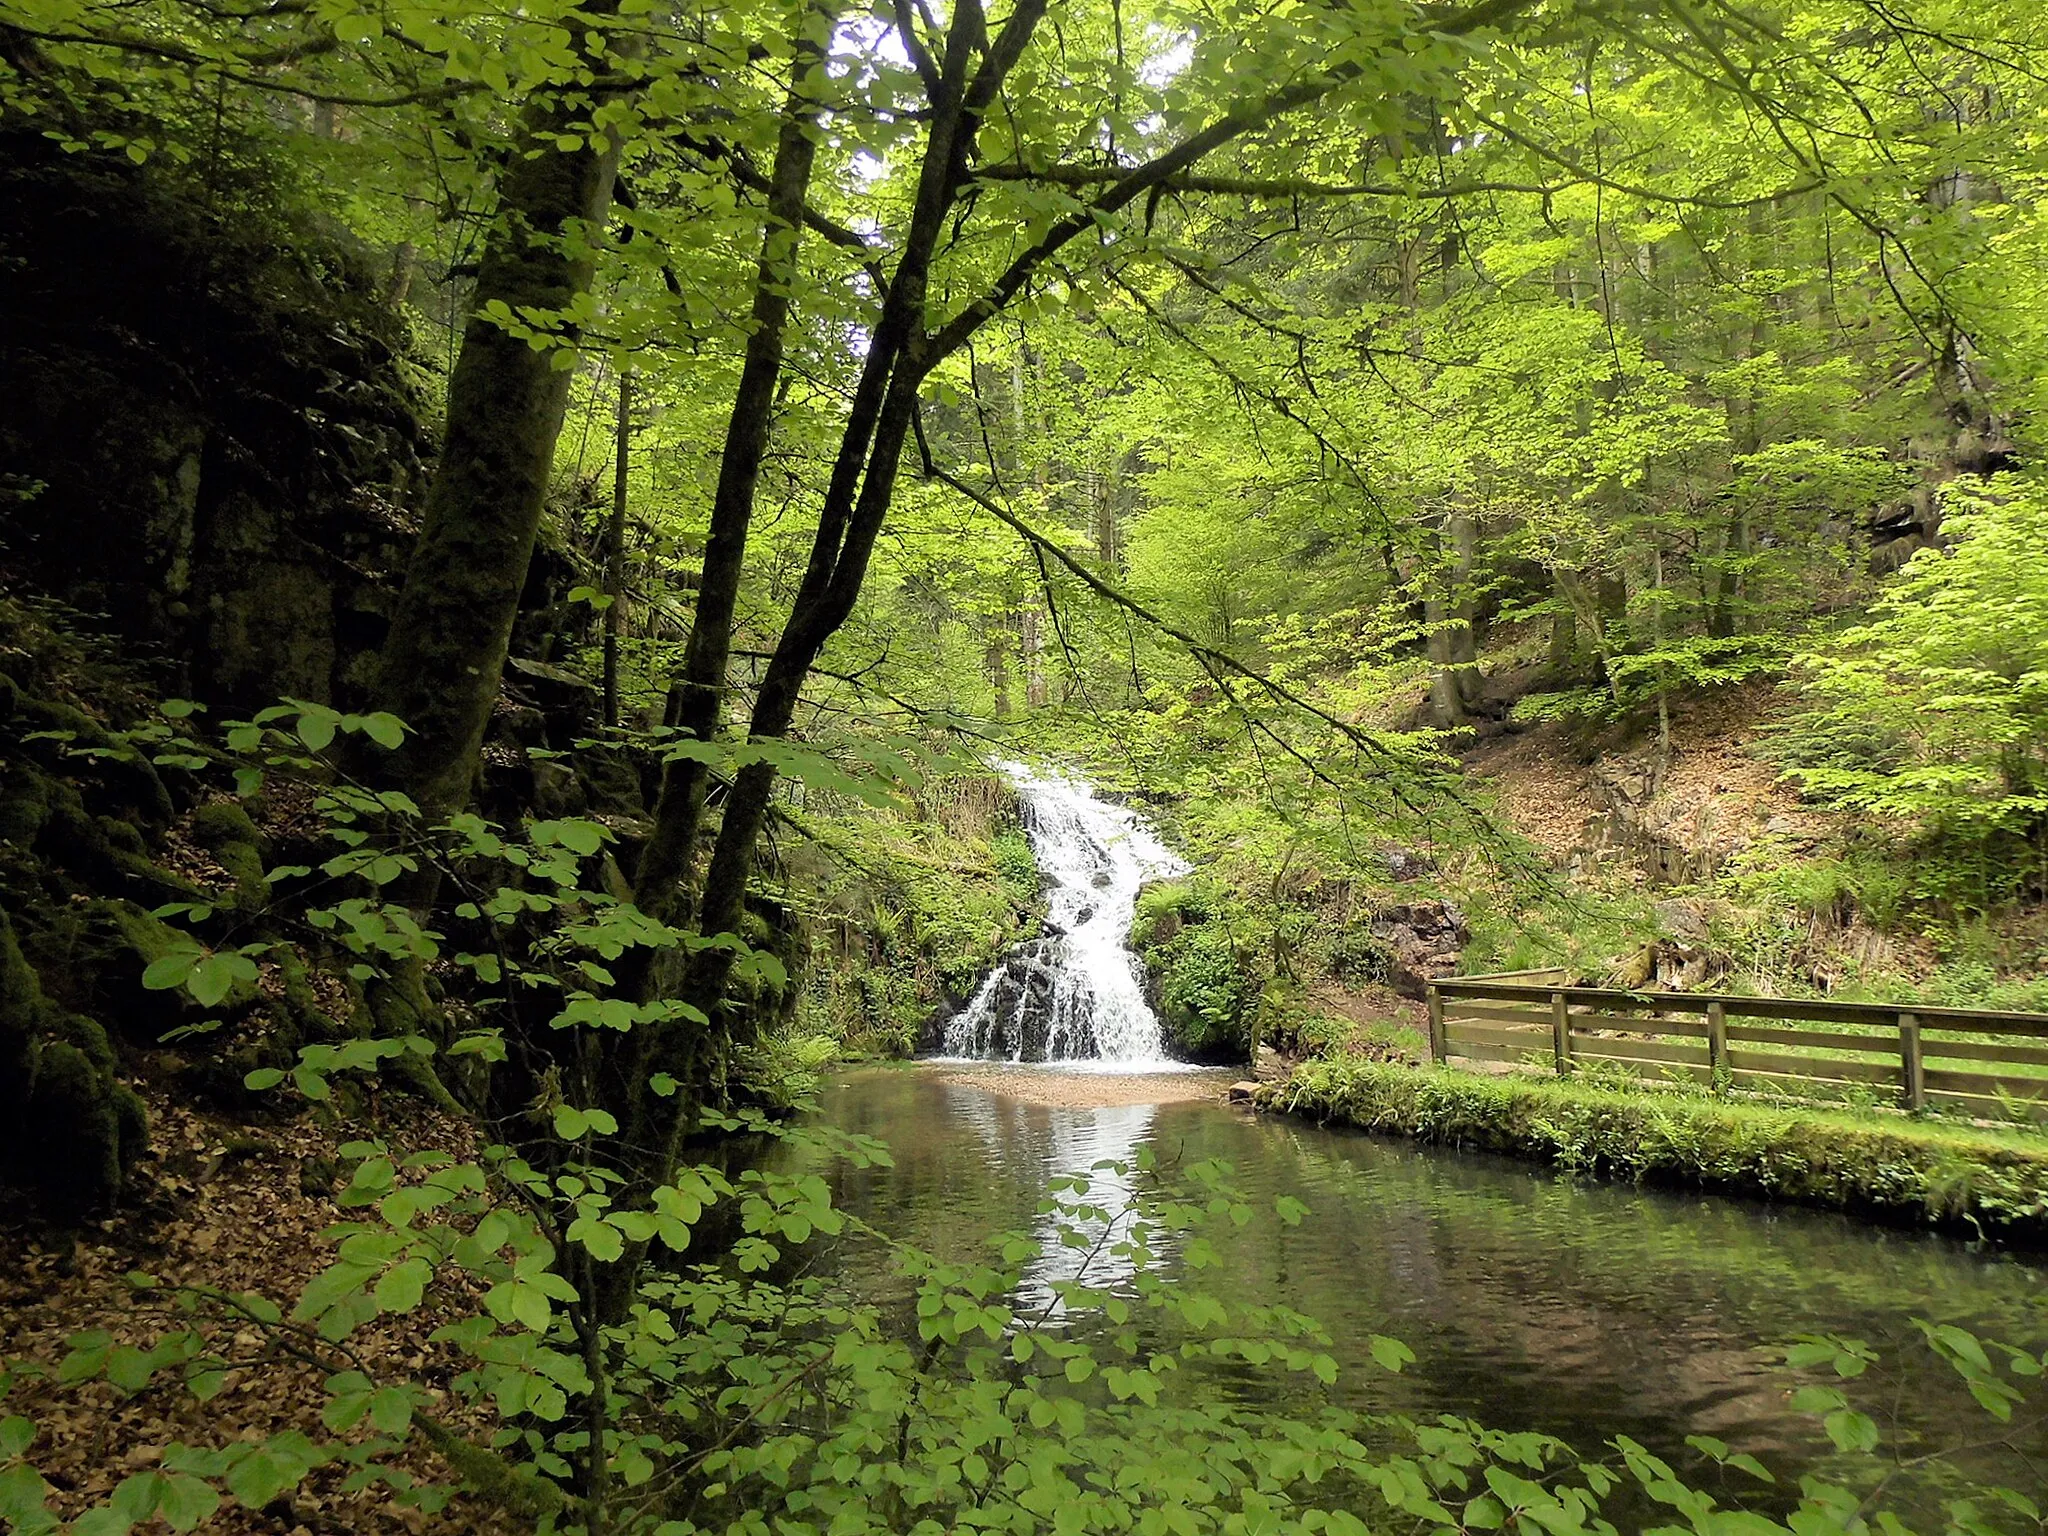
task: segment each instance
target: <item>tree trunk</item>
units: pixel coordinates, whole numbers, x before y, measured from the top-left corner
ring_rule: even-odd
[[[751,329],[723,447],[696,607],[682,668],[671,686],[670,720],[700,742],[712,740],[721,724],[734,621],[759,477],[769,440],[803,229],[802,216],[814,167],[821,105],[811,91],[838,8],[829,2],[812,7],[795,45],[756,278]],[[666,765],[655,811],[655,829],[642,856],[635,887],[636,904],[659,918],[677,916],[685,902],[684,879],[693,863],[710,779],[710,764],[680,757]]]
[[[620,722],[619,651],[625,616],[624,589],[625,538],[628,506],[628,479],[630,463],[630,416],[633,372],[623,366],[619,375],[615,443],[615,470],[611,514],[607,525],[604,558],[604,594],[609,600],[603,616],[603,685],[605,725],[616,728]]]
[[[1425,600],[1426,647],[1435,668],[1431,688],[1431,719],[1440,730],[1462,726],[1480,697],[1471,580],[1476,551],[1476,525],[1469,512],[1448,512],[1439,535],[1440,554],[1448,554],[1448,566],[1435,576],[1436,592]]]
[[[1012,712],[1008,663],[1008,645],[999,619],[990,619],[994,631],[986,647],[986,663],[993,692],[993,710],[996,720],[1008,719]]]
[[[611,203],[616,153],[608,142],[560,151],[555,138],[588,121],[589,107],[554,97],[529,109],[523,143],[503,174],[498,217],[482,255],[470,319],[450,384],[444,442],[425,508],[424,524],[383,651],[379,703],[406,722],[410,734],[389,765],[390,776],[432,817],[464,804],[501,675],[542,512],[554,450],[562,427],[571,375],[565,350],[536,350],[484,313],[499,304],[518,312],[562,313],[591,284],[598,236]]]

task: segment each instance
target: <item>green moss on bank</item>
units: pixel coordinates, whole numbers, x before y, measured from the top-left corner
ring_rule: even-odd
[[[1916,1225],[1961,1226],[2033,1243],[2048,1242],[2048,1137],[1841,1114],[1786,1110],[1689,1096],[1594,1089],[1582,1085],[1349,1061],[1307,1063],[1287,1082],[1261,1093],[1267,1106],[1385,1134],[1542,1160],[1570,1172],[1703,1187],[1850,1210]]]

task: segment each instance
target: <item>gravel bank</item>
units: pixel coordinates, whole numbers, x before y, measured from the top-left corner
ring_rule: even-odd
[[[1047,1106],[1079,1108],[1220,1099],[1226,1085],[1242,1074],[1226,1069],[1199,1069],[1171,1072],[1125,1074],[1053,1068],[1023,1064],[933,1063],[924,1068],[942,1081]]]

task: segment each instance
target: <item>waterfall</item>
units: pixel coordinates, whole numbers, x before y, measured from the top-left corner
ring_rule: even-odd
[[[1049,888],[1044,936],[1012,948],[987,978],[971,1002],[945,1026],[943,1049],[948,1056],[988,1060],[1080,1062],[1123,1068],[1167,1064],[1160,1024],[1144,998],[1137,959],[1125,945],[1140,888],[1149,880],[1185,873],[1188,866],[1163,846],[1136,813],[1097,798],[1083,780],[1004,761],[995,765],[1014,782],[1020,797],[1024,829]]]

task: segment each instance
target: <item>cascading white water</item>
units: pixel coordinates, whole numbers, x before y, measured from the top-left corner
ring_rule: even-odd
[[[1144,999],[1137,961],[1125,945],[1140,888],[1150,880],[1184,873],[1189,866],[1164,847],[1136,813],[1097,798],[1083,780],[1004,761],[996,764],[1018,787],[1026,833],[1049,888],[1045,936],[1013,948],[982,985],[974,999],[945,1026],[945,1054],[988,1060],[1078,1062],[1122,1069],[1166,1064],[1159,1021]]]

